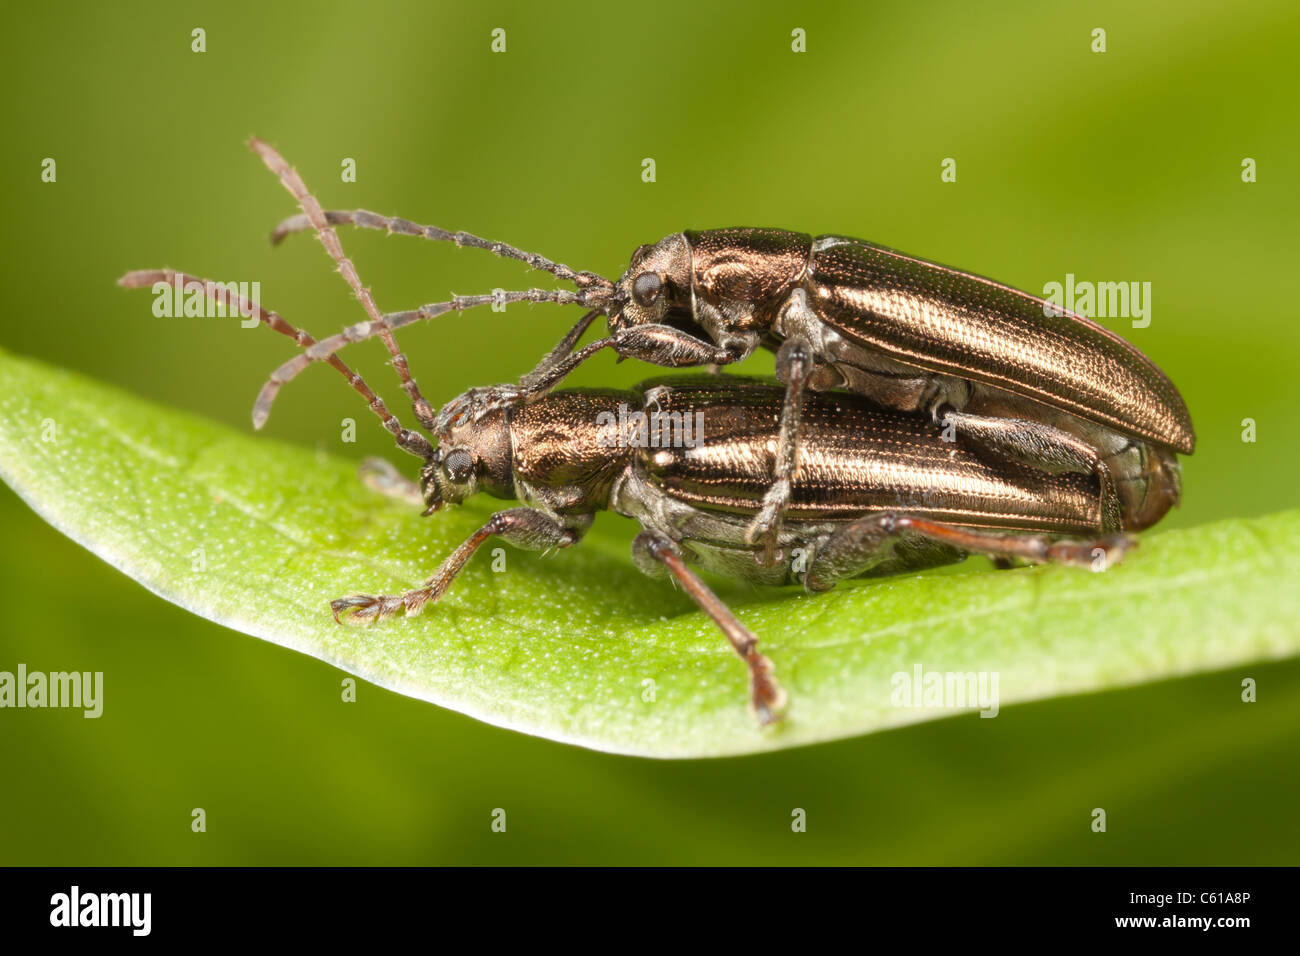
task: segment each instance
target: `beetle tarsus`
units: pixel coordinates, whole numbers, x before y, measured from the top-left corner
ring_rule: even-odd
[[[406,592],[401,595],[356,595],[331,601],[331,609],[336,623],[357,626],[364,626],[387,619],[402,611],[408,616],[418,615],[432,597],[433,588],[426,587]]]
[[[773,665],[765,655],[754,651],[744,657],[751,673],[750,681],[751,711],[761,726],[769,726],[780,722],[783,718],[787,703],[786,693],[773,676]]]
[[[377,602],[381,599],[371,595],[360,594],[338,599],[331,602],[331,610],[336,623],[341,624],[359,625],[371,623],[378,611]]]
[[[1046,561],[1101,571],[1121,562],[1129,550],[1137,546],[1137,539],[1130,535],[1116,534],[1090,541],[1071,540],[1067,539],[1053,542],[1046,547]]]

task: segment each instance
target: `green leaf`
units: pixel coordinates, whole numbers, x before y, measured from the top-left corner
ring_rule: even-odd
[[[999,704],[1125,685],[1294,654],[1300,649],[1299,511],[1148,535],[1124,564],[1103,574],[1053,567],[921,575],[848,583],[825,595],[718,586],[762,642],[791,698],[787,722],[773,731],[759,731],[746,711],[746,674],[714,626],[680,593],[635,571],[626,550],[635,527],[616,516],[604,516],[581,546],[547,557],[506,549],[504,572],[493,571],[492,544],[475,558],[440,605],[367,628],[337,626],[327,601],[356,591],[393,593],[416,585],[491,512],[488,501],[424,517],[361,486],[354,464],[207,423],[46,366],[0,353],[0,475],[48,522],[160,596],[228,627],[304,652],[382,686],[521,731],[603,750],[662,757],[699,757],[758,751],[853,735],[963,711],[895,705],[890,696],[898,673],[985,672],[996,675]]]

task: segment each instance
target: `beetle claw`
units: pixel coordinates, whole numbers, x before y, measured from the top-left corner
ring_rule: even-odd
[[[751,710],[760,725],[766,727],[781,722],[787,702],[787,695],[773,675],[773,666],[766,656],[755,652],[748,660],[751,671]]]
[[[375,619],[379,605],[379,599],[371,595],[359,594],[331,601],[330,605],[333,617],[338,624],[360,625],[369,624]],[[348,614],[349,610],[354,613]]]

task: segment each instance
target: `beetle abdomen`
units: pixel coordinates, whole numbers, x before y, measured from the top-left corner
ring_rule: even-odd
[[[986,384],[1029,397],[1182,453],[1191,453],[1196,440],[1188,411],[1177,389],[1149,359],[1127,342],[1090,320],[1073,314],[1047,315],[1043,299],[990,280],[858,240],[824,235],[814,242],[807,283],[808,295],[821,317],[848,340],[917,368]]]

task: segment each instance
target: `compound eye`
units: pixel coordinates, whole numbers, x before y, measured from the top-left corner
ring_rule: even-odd
[[[634,299],[638,305],[645,307],[653,305],[661,294],[663,283],[659,274],[652,272],[645,272],[637,276],[633,282],[632,293]]]
[[[474,472],[474,461],[470,453],[461,449],[454,449],[446,455],[444,465],[451,480],[458,483],[468,480]]]

